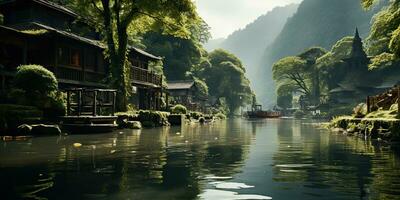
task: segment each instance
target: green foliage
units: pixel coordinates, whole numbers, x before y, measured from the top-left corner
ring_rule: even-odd
[[[209,89],[210,95],[215,97],[218,99],[224,99],[224,104],[225,102],[228,108],[223,110],[227,111],[230,110],[233,114],[240,106],[251,102],[253,94],[250,87],[250,81],[246,78],[245,73],[244,67],[241,62],[237,57],[230,53],[226,51],[221,49],[217,49],[209,54],[208,59],[209,60],[203,59],[199,66],[195,67],[192,72],[194,76],[196,76],[205,81]]]
[[[262,74],[263,78],[272,80],[272,67],[275,62],[284,57],[291,55],[296,55],[303,50],[311,46],[320,46],[327,49],[332,47],[337,41],[345,36],[351,35],[354,31],[355,27],[358,27],[362,36],[369,32],[371,17],[376,13],[375,8],[367,12],[360,6],[360,2],[356,0],[336,0],[332,1],[318,0],[302,1],[297,11],[292,17],[288,19],[283,29],[270,46],[266,48],[261,62],[259,74]],[[260,86],[265,91],[263,99],[275,99],[273,94],[275,85],[269,81]],[[275,102],[263,101],[272,105]]]
[[[176,114],[187,114],[187,108],[185,106],[178,104],[171,108],[171,113]]]
[[[226,115],[220,112],[216,114],[215,113],[215,118],[222,120],[226,119],[228,117]]]
[[[107,45],[107,53],[110,65],[110,73],[111,77],[109,81],[111,86],[119,90],[117,99],[118,109],[123,111],[127,111],[128,99],[130,93],[131,83],[129,73],[129,66],[126,57],[128,50],[128,43],[137,41],[138,36],[149,31],[161,32],[186,39],[192,38],[191,32],[192,24],[202,19],[197,15],[194,3],[190,0],[183,0],[179,1],[169,0],[153,0],[155,1],[141,0],[134,1],[128,0],[115,1],[91,0],[74,0],[68,2],[68,6],[92,22],[103,35]],[[128,40],[133,37],[132,41]]]
[[[158,111],[140,110],[138,114],[139,121],[142,123],[143,127],[155,127],[162,126],[168,124],[168,117],[169,113],[165,112]]]
[[[58,88],[58,83],[53,73],[41,66],[37,65],[25,65],[18,67],[16,77],[15,75],[14,84],[16,88],[24,90],[26,93],[31,94],[38,93],[41,95],[47,95],[57,90]]]
[[[371,63],[369,66],[369,69],[372,70],[379,70],[386,69],[393,66],[393,65],[396,61],[394,55],[395,54],[387,53],[383,53],[381,54],[376,56],[372,58]]]
[[[190,117],[194,119],[198,119],[197,120],[201,117],[203,117],[203,113],[199,112],[190,112]]]
[[[66,112],[66,99],[65,95],[58,91],[58,84],[56,79],[53,73],[46,69],[40,66],[36,65],[27,65],[18,67],[17,73],[14,82],[14,89],[10,90],[9,96],[11,100],[18,104],[32,106],[36,107],[43,111],[45,117],[50,119],[54,119],[59,116],[64,116]]]
[[[202,80],[198,78],[194,77],[194,81],[196,86],[198,89],[198,94],[195,95],[198,95],[200,97],[207,97],[209,94],[209,92],[207,84]]]
[[[4,17],[0,12],[0,25],[3,25],[4,21]]]

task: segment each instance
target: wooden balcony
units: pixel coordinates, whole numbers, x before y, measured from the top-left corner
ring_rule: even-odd
[[[69,67],[58,67],[55,74],[56,74],[57,79],[67,80],[71,81],[88,82],[99,83],[105,78],[105,74],[96,72],[88,71],[83,71],[78,69],[74,69]]]
[[[162,76],[155,73],[151,71],[136,67],[132,67],[131,70],[131,78],[133,82],[133,83],[151,86],[157,87],[161,87],[162,83]]]

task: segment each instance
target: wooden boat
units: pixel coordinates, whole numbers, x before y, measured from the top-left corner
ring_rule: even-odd
[[[247,111],[246,116],[249,118],[280,118],[282,116],[281,112],[277,111],[263,111],[261,105],[254,105],[251,111]]]

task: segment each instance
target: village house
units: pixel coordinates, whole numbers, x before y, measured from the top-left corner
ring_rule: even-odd
[[[185,106],[188,110],[195,111],[200,111],[205,112],[206,107],[207,97],[200,95],[199,89],[196,85],[195,81],[191,80],[180,80],[178,81],[170,81],[166,84],[168,84],[168,95],[167,104],[169,105],[173,105],[180,104]]]
[[[9,88],[18,66],[24,64],[39,64],[53,72],[58,80],[60,89],[79,87],[84,88],[107,88],[105,81],[109,74],[109,66],[103,54],[106,47],[101,41],[101,36],[89,23],[81,21],[76,13],[64,7],[45,0],[0,0],[0,12],[3,16],[3,22],[0,26],[0,88],[3,95]],[[157,61],[161,58],[134,47],[130,47],[128,58],[132,65],[131,73],[132,81],[132,86],[136,92],[132,100],[136,107],[142,109],[160,109],[162,90],[162,77],[149,69],[149,62]]]

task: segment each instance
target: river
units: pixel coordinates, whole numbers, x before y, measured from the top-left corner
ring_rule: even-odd
[[[156,129],[132,130],[120,130],[110,134],[27,138],[15,141],[0,141],[0,177],[1,199],[174,199],[282,199],[295,200],[330,199],[400,199],[400,175],[399,148],[330,133],[317,127],[312,121],[284,120],[257,120],[234,119],[207,125],[186,125],[182,127],[168,127]]]

